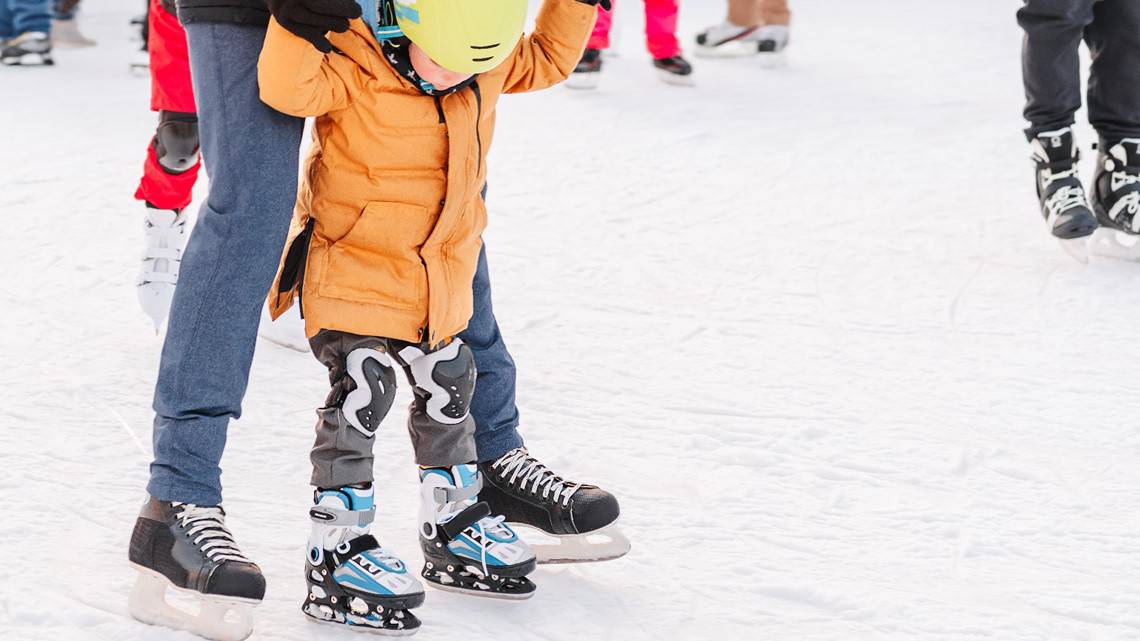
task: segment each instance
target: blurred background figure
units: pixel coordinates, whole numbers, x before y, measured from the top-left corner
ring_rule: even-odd
[[[1053,235],[1079,260],[1088,261],[1089,239],[1100,223],[1108,233],[1098,235],[1097,244],[1109,254],[1140,247],[1140,151],[1140,3],[1135,0],[1027,0],[1017,17],[1025,33],[1022,60],[1027,101],[1024,113],[1030,125],[1025,131],[1036,168],[1036,184],[1041,210]],[[1088,45],[1092,61],[1088,86],[1089,120],[1099,136],[1099,149],[1091,205],[1079,175],[1080,152],[1071,127],[1082,101],[1079,49],[1082,38]]]
[[[53,15],[51,25],[51,35],[52,43],[55,48],[82,48],[94,46],[96,43],[79,32],[77,17],[80,0],[53,0]]]
[[[791,14],[788,7],[788,0],[729,0],[726,22],[710,27],[697,35],[697,56],[709,57],[758,56],[772,63],[780,62],[789,40],[789,29]]]
[[[152,0],[148,12],[147,46],[151,79],[151,109],[159,113],[159,125],[148,147],[144,171],[134,197],[147,205],[144,220],[146,244],[137,284],[139,303],[158,329],[167,316],[177,281],[182,252],[185,245],[187,211],[200,167],[197,113],[191,81],[186,34],[176,15],[173,0]]]
[[[692,67],[683,57],[681,47],[676,35],[680,0],[644,0],[647,47],[653,59],[652,64],[662,79],[667,83],[681,85],[692,85]],[[614,5],[607,2],[599,5],[597,20],[583,57],[566,83],[568,87],[585,89],[597,87],[602,67],[602,52],[610,47],[610,33],[612,26]]]
[[[50,0],[0,0],[0,64],[13,66],[22,65],[54,65],[51,53],[51,13]]]

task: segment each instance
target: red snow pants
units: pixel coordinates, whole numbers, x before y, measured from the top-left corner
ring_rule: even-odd
[[[151,0],[148,14],[149,30],[149,64],[151,76],[151,110],[187,113],[196,113],[189,63],[186,34],[177,18],[163,7],[161,0]],[[201,166],[200,159],[193,167],[179,174],[168,173],[158,162],[153,138],[148,147],[143,175],[134,197],[161,209],[183,209],[190,204],[192,190]]]
[[[679,8],[679,0],[644,0],[646,19],[646,28],[647,48],[654,59],[668,58],[681,54],[681,48],[676,36]],[[598,7],[598,17],[587,48],[598,49],[607,49],[610,45],[609,35],[612,24],[612,13]],[[613,5],[616,11],[616,0]]]

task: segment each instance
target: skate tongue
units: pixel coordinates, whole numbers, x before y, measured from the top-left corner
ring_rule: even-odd
[[[1140,138],[1128,138],[1123,139],[1109,150],[1109,154],[1129,167],[1135,167],[1140,166]]]
[[[1038,134],[1034,141],[1034,149],[1035,155],[1044,155],[1041,159],[1050,162],[1055,162],[1074,159],[1078,156],[1078,151],[1075,145],[1074,137],[1071,129],[1066,127],[1062,129]]]

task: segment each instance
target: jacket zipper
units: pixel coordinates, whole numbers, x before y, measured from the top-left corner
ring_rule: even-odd
[[[482,101],[480,88],[477,81],[473,81],[471,85],[472,90],[475,97],[477,109],[475,124],[475,129],[478,152],[478,159],[476,179],[482,168],[482,160],[483,151],[480,128]]]

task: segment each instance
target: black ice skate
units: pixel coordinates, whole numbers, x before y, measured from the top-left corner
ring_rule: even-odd
[[[566,81],[566,87],[577,89],[593,89],[598,86],[603,63],[600,49],[586,49],[580,61]]]
[[[618,502],[613,495],[595,486],[570,482],[556,474],[528,453],[525,448],[517,448],[493,462],[479,464],[485,481],[479,498],[487,503],[493,513],[505,515],[511,525],[533,531],[536,536],[528,538],[540,564],[602,561],[621,557],[630,550],[630,542],[616,527],[619,510]]]
[[[535,569],[536,562],[533,552],[504,521],[504,516],[494,516],[486,503],[475,501],[481,485],[481,477],[475,465],[461,465],[448,468],[421,468],[421,523],[420,540],[425,560],[422,577],[437,589],[497,598],[521,600],[531,597],[536,589],[535,584],[525,577]]]
[[[22,66],[53,65],[54,61],[51,53],[52,45],[51,41],[47,34],[42,32],[26,32],[6,41],[0,49],[0,64],[11,66]]]
[[[1064,249],[1080,262],[1088,262],[1088,238],[1096,230],[1097,222],[1089,206],[1085,190],[1078,175],[1080,155],[1071,128],[1066,128],[1060,130],[1041,133],[1031,143],[1031,157],[1036,167],[1036,182],[1041,211],[1051,232],[1059,241]]]
[[[669,84],[685,86],[689,86],[693,84],[692,74],[693,67],[680,55],[670,57],[657,59],[653,60],[653,65],[663,81]]]
[[[215,641],[241,641],[252,633],[251,609],[264,597],[265,581],[259,568],[241,553],[224,523],[225,514],[222,508],[160,501],[150,497],[136,521],[130,544],[129,560],[140,574],[129,598],[129,614],[142,622],[191,632]],[[165,594],[168,588],[190,596],[200,603],[200,609],[195,615],[176,608],[166,601]]]
[[[1102,143],[1094,181],[1093,203],[1097,219],[1102,226],[1094,238],[1093,251],[1100,255],[1134,261],[1140,261],[1140,139],[1125,139],[1115,144]]]

